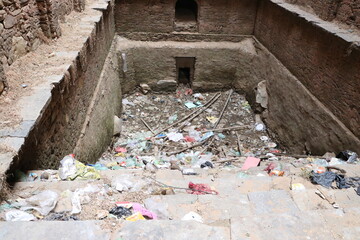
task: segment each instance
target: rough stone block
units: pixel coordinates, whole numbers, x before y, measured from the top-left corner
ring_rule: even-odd
[[[172,79],[168,80],[161,80],[156,83],[156,85],[152,86],[152,88],[154,91],[169,92],[174,92],[176,90],[177,86],[177,82],[175,80],[171,80]]]
[[[0,239],[26,239],[30,240],[45,239],[51,240],[66,239],[89,240],[107,240],[110,238],[110,234],[105,231],[101,229],[100,224],[94,221],[44,221],[40,222],[0,222]]]
[[[296,205],[291,198],[288,192],[281,190],[273,190],[268,192],[253,192],[248,194],[250,202],[254,207],[254,212],[257,214],[278,213],[295,213],[299,211],[298,207]]]
[[[186,239],[209,240],[230,240],[230,233],[229,228],[223,227],[216,227],[210,226],[196,222],[192,221],[138,221],[136,222],[126,222],[123,228],[117,231],[113,236],[114,239],[133,240],[141,240],[145,239],[150,240],[157,240],[162,239],[171,240]]]

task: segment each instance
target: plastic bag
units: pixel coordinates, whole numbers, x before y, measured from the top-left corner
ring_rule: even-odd
[[[149,218],[150,219],[157,219],[157,215],[154,213],[148,210],[141,205],[142,204],[136,203],[132,203],[132,207],[135,212],[139,212],[142,216],[145,216]]]
[[[60,162],[59,175],[62,180],[65,180],[76,173],[76,168],[74,154],[72,154],[65,156]]]
[[[84,188],[76,189],[73,194],[71,198],[72,205],[72,209],[71,214],[76,214],[80,213],[82,209],[81,204],[88,203],[91,201],[90,197],[87,195],[90,194],[101,193],[105,195],[106,194],[106,190],[105,189],[101,189],[99,186],[95,185],[88,185]]]
[[[49,190],[45,190],[36,195],[33,196],[27,199],[26,200],[26,201],[28,205],[21,208],[23,210],[33,209],[40,213],[43,217],[49,214],[55,207],[57,203],[59,197],[58,193]]]
[[[196,213],[191,211],[192,212],[190,212],[184,216],[181,220],[186,221],[192,220],[195,221],[202,223],[203,223],[203,219],[200,215]]]
[[[5,217],[6,221],[32,221],[36,220],[36,217],[33,215],[23,211],[17,210],[13,210],[6,212]]]
[[[94,179],[100,179],[100,174],[98,170],[91,166],[87,166],[82,163],[78,161],[74,158],[74,154],[70,154],[70,155],[64,157],[60,162],[59,175],[62,180],[70,180],[79,179],[83,180]]]

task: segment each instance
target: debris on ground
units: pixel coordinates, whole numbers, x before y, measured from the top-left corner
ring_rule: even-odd
[[[194,93],[188,89],[179,89],[176,94],[155,94],[143,84],[139,92],[127,96],[122,100],[124,112],[119,119],[122,130],[113,138],[113,143],[97,162],[93,161],[85,165],[77,160],[74,154],[67,155],[62,159],[58,170],[15,171],[15,179],[22,182],[52,182],[85,180],[85,184],[72,189],[53,189],[32,190],[15,196],[0,204],[0,217],[7,221],[72,221],[93,219],[107,221],[132,221],[157,219],[168,220],[172,218],[168,208],[170,204],[163,199],[169,195],[187,194],[196,195],[218,195],[223,190],[218,182],[212,186],[203,183],[213,182],[220,178],[217,174],[223,170],[235,173],[235,178],[239,185],[255,177],[274,179],[286,182],[286,178],[292,178],[286,189],[295,194],[303,194],[311,188],[306,182],[312,182],[317,189],[316,194],[336,208],[338,204],[327,194],[326,190],[353,188],[360,197],[360,177],[353,176],[349,177],[341,166],[351,166],[359,163],[358,154],[347,149],[337,154],[329,152],[322,156],[288,155],[268,134],[265,125],[258,116],[252,113],[250,105],[243,96],[233,91],[210,93]],[[205,222],[205,213],[196,209],[183,215],[178,219]],[[159,180],[156,176],[164,169],[169,171],[171,176],[181,176],[186,182],[170,182]],[[200,178],[205,175],[212,175],[211,179],[205,182]],[[125,175],[114,171],[128,170]],[[295,175],[303,178],[293,180]],[[296,168],[296,174],[292,170]]]

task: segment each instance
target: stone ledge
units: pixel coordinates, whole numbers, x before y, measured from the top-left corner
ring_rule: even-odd
[[[44,57],[44,65],[46,68],[41,70],[44,72],[49,72],[49,76],[42,79],[40,84],[28,87],[30,95],[23,97],[17,101],[16,106],[20,114],[21,122],[19,125],[12,128],[0,129],[0,143],[1,147],[0,160],[0,173],[1,177],[5,175],[13,163],[13,159],[18,157],[25,145],[28,137],[33,129],[41,128],[40,123],[44,113],[48,108],[53,99],[54,90],[59,89],[63,92],[70,84],[74,83],[81,72],[86,70],[86,65],[89,56],[88,52],[96,42],[98,30],[100,25],[104,25],[104,20],[103,16],[104,12],[110,12],[112,7],[113,2],[105,0],[96,0],[99,2],[83,12],[94,16],[85,17],[80,20],[85,24],[78,24],[78,29],[80,33],[77,37],[73,49],[58,48],[51,57],[55,59],[64,60],[66,63],[59,66],[46,64],[48,58]],[[79,35],[85,36],[82,39]],[[22,62],[22,59],[17,60]],[[73,36],[68,37],[73,38]]]

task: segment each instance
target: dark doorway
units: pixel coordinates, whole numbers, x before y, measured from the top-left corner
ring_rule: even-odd
[[[191,81],[190,76],[190,68],[179,68],[178,73],[178,82],[181,84],[190,85]]]
[[[191,87],[193,81],[195,68],[195,57],[176,57],[176,66],[177,80],[178,84],[181,84]]]
[[[197,17],[198,9],[197,3],[193,0],[178,0],[176,4],[175,11],[176,22],[177,21],[184,21],[182,22],[191,21],[197,21]]]
[[[175,31],[187,31],[192,32],[197,31],[198,10],[198,6],[195,0],[178,0],[175,7]]]

